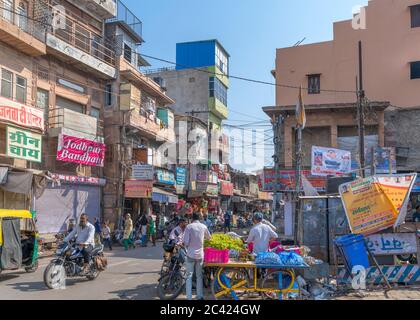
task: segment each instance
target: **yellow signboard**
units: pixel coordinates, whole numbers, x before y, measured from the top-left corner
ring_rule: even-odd
[[[384,190],[376,177],[371,177],[362,179],[349,183],[341,185],[339,190],[346,213],[351,231],[355,234],[360,234],[367,235],[375,233],[393,226],[397,219],[398,215],[398,211]]]

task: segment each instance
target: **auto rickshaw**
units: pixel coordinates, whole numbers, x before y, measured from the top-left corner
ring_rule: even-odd
[[[24,269],[27,273],[32,273],[36,271],[38,267],[38,235],[35,223],[35,214],[27,210],[16,210],[0,209],[0,272],[4,270],[15,270]]]

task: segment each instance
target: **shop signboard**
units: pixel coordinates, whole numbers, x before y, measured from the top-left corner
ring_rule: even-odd
[[[376,234],[366,237],[368,247],[373,254],[378,255],[397,255],[410,254],[417,253],[417,237],[415,233],[390,233],[388,234]]]
[[[57,160],[61,161],[81,164],[89,166],[94,166],[103,167],[104,165],[105,153],[106,147],[104,143],[102,143],[90,140],[84,138],[80,138],[63,134],[59,134],[59,141],[57,151]]]
[[[396,227],[404,223],[407,215],[407,208],[409,200],[409,196],[416,180],[418,174],[414,173],[412,174],[384,175],[380,175],[376,176],[382,188],[396,208],[398,213],[398,217],[394,227]]]
[[[233,183],[225,181],[220,181],[220,194],[226,196],[233,196]]]
[[[382,188],[377,177],[369,177],[344,184],[339,187],[340,194],[348,221],[352,233],[357,234],[370,235],[393,226],[397,220],[398,212],[393,203]]]
[[[134,164],[136,165],[132,165],[132,179],[137,180],[153,180],[154,178],[154,168],[152,165],[148,165]]]
[[[313,146],[312,149],[312,154],[311,171],[312,175],[317,176],[334,176],[351,172],[351,152],[332,148],[328,148]]]
[[[6,155],[9,157],[26,160],[34,162],[41,163],[42,159],[42,136],[39,134],[13,127],[7,125],[6,140]]]
[[[40,131],[44,131],[44,111],[40,109],[21,104],[15,101],[2,97],[0,97],[0,121],[3,121],[16,124],[23,127],[35,129],[39,129]]]
[[[160,168],[156,168],[155,173],[156,171],[156,180],[158,183],[170,185],[175,185],[175,177],[174,173],[168,170]]]
[[[258,199],[263,200],[272,201],[273,199],[273,194],[268,192],[260,192],[262,191],[258,192]]]
[[[289,170],[280,170],[277,176],[275,168],[265,168],[261,179],[260,180],[260,187],[262,191],[271,192],[276,191],[276,184],[278,179],[279,188],[279,192],[292,192],[296,190],[296,171],[291,169]],[[306,170],[301,172],[318,192],[325,192],[327,179],[322,176],[313,176],[310,171]]]
[[[176,170],[176,192],[179,194],[181,194],[185,192],[186,186],[186,169],[181,167],[177,167]]]
[[[129,180],[125,180],[125,197],[128,198],[148,198],[148,199],[152,198],[153,188],[153,181],[130,180]]]
[[[59,183],[63,182],[73,184],[83,184],[90,185],[105,186],[106,184],[106,180],[101,178],[91,177],[73,176],[53,173],[52,175],[53,183],[57,181]]]

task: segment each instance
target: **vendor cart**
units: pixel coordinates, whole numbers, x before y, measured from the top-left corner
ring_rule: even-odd
[[[278,300],[297,299],[301,298],[301,294],[298,282],[296,278],[295,270],[310,268],[306,264],[301,266],[269,265],[262,265],[251,262],[230,262],[226,263],[205,263],[206,267],[218,269],[214,274],[214,280],[212,286],[212,292],[215,299],[220,300],[239,300],[239,298],[247,294],[254,293],[259,294],[263,299],[272,300]]]

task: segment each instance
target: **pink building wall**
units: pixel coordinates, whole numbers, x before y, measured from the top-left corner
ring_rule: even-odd
[[[276,58],[276,83],[308,87],[307,75],[321,73],[321,90],[330,89],[334,90],[355,91],[358,72],[358,41],[361,40],[363,45],[364,83],[367,98],[372,101],[390,101],[392,105],[403,107],[413,107],[420,106],[420,79],[410,80],[410,62],[420,61],[420,28],[411,28],[411,18],[409,6],[420,4],[420,0],[371,0],[366,8],[366,29],[356,30],[352,28],[352,20],[341,21],[334,23],[334,40],[288,48],[277,49]],[[322,92],[318,94],[305,94],[305,104],[346,103],[356,101],[356,93],[328,92]],[[281,106],[296,104],[298,93],[296,89],[277,87],[276,92],[276,105]]]

